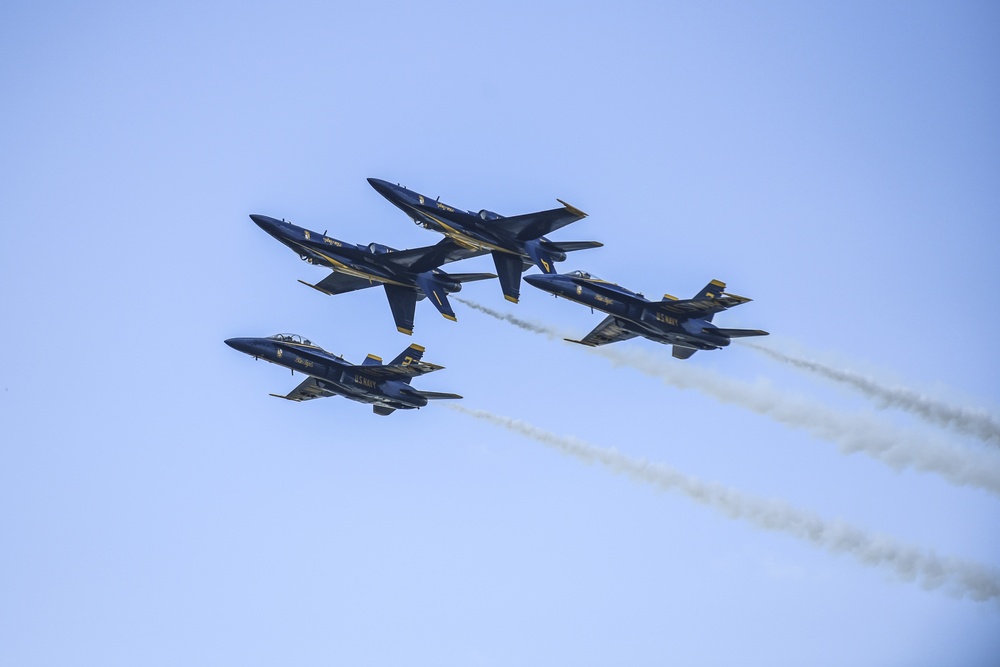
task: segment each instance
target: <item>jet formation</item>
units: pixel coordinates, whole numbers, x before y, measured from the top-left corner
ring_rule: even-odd
[[[763,330],[722,328],[711,322],[717,313],[751,300],[725,292],[726,284],[715,279],[691,299],[680,299],[666,294],[661,301],[649,301],[642,295],[582,271],[559,274],[554,265],[565,260],[570,252],[604,246],[598,241],[555,241],[546,236],[588,215],[560,199],[560,208],[506,217],[488,210],[464,210],[378,178],[367,179],[374,189],[420,226],[445,236],[436,245],[400,250],[377,243],[353,244],[265,215],[251,214],[253,222],[308,263],[332,270],[319,282],[298,281],[327,295],[336,295],[381,285],[385,292],[396,328],[400,332],[412,336],[417,301],[427,299],[447,320],[458,321],[447,295],[460,291],[464,283],[498,278],[504,298],[516,304],[520,298],[521,274],[535,265],[542,273],[524,276],[527,283],[543,291],[602,311],[609,315],[583,339],[569,341],[595,347],[640,336],[672,347],[672,356],[687,360],[697,351],[727,347],[733,338],[769,335]],[[422,408],[429,400],[462,398],[456,394],[420,391],[410,388],[411,378],[442,368],[422,361],[423,347],[412,344],[388,365],[372,354],[359,365],[351,364],[295,334],[279,334],[264,338],[232,338],[224,341],[238,351],[306,374],[308,378],[283,398],[297,402],[337,395],[372,405],[376,414],[387,415],[398,409]],[[442,265],[487,254],[491,255],[497,273],[460,273],[443,271]]]

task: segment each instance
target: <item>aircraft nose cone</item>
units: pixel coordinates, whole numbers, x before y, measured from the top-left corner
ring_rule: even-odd
[[[265,215],[255,214],[250,214],[250,217],[253,222],[263,229],[267,229],[273,227],[279,222],[275,219]]]
[[[368,178],[367,180],[372,187],[383,196],[387,198],[391,197],[393,193],[393,186],[386,181],[375,178]]]
[[[523,279],[534,287],[542,289],[546,289],[551,281],[549,280],[549,276],[542,274],[533,274],[524,276]]]
[[[252,339],[248,338],[231,338],[224,341],[227,345],[238,351],[248,354],[253,354],[252,349]]]

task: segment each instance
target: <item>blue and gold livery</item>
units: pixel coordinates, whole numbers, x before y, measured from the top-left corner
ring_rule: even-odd
[[[545,274],[555,273],[555,263],[564,261],[568,252],[603,246],[596,241],[560,242],[549,241],[545,235],[586,217],[586,213],[560,200],[561,208],[510,217],[506,217],[484,209],[477,212],[462,210],[381,179],[368,178],[372,187],[422,227],[441,233],[463,248],[492,254],[503,293],[507,300],[516,303],[519,298],[521,273],[534,264]]]
[[[465,248],[446,238],[436,245],[406,250],[397,250],[380,244],[358,245],[344,242],[269,216],[252,214],[250,218],[266,232],[298,254],[303,261],[332,269],[333,273],[315,284],[300,282],[328,295],[334,295],[379,285],[383,285],[398,331],[411,335],[414,324],[415,303],[426,297],[445,318],[455,321],[456,317],[447,295],[461,290],[463,282],[495,278],[493,273],[446,273],[437,268],[446,263],[483,254],[487,251]]]
[[[359,402],[373,405],[373,411],[379,415],[387,415],[398,409],[412,409],[426,406],[429,400],[444,399],[462,399],[458,394],[421,391],[411,388],[410,383],[412,378],[444,368],[421,360],[425,348],[415,344],[409,346],[388,364],[383,364],[381,358],[371,354],[359,365],[353,364],[320,348],[309,340],[294,334],[277,334],[264,338],[231,338],[224,342],[231,347],[248,355],[303,373],[309,377],[287,395],[270,394],[276,397],[298,402],[338,395]]]
[[[598,346],[642,336],[653,341],[673,346],[672,356],[686,360],[698,350],[710,350],[728,346],[732,338],[769,335],[767,331],[720,328],[711,323],[715,314],[732,307],[752,300],[725,292],[726,284],[714,279],[693,298],[681,300],[666,294],[662,301],[649,301],[639,294],[581,271],[573,271],[565,274],[533,275],[524,277],[526,281],[538,288],[553,294],[592,307],[610,315],[583,339],[570,341],[589,346]]]

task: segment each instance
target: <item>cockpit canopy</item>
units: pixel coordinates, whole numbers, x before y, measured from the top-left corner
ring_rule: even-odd
[[[315,344],[310,341],[310,340],[296,334],[277,334],[267,337],[277,341],[297,344],[311,346],[315,347]]]
[[[396,252],[395,249],[385,245],[373,242],[368,245],[369,251],[374,254],[386,254],[392,252]]]
[[[595,277],[588,273],[584,271],[578,270],[574,270],[565,274],[572,277],[580,278],[588,280],[596,280],[600,281],[601,279]]]
[[[496,220],[502,219],[504,216],[488,210],[484,209],[479,211],[478,215],[481,219],[485,221]]]

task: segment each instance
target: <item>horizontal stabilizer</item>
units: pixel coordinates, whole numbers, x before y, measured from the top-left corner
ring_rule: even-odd
[[[375,405],[377,406],[373,406],[373,412],[378,415],[385,416],[389,415],[395,411],[395,408],[379,406]]]
[[[423,391],[407,388],[402,390],[404,393],[422,397],[429,400],[452,399],[461,399],[464,398],[460,395],[451,393]]]
[[[497,278],[497,275],[492,273],[449,273],[448,278],[454,281],[460,283],[470,282]]]
[[[563,241],[555,242],[547,241],[543,243],[543,247],[566,253],[581,250],[603,247],[603,243],[595,241]]]
[[[682,347],[674,344],[672,352],[672,356],[679,359],[687,359],[691,357],[697,350],[692,348]]]
[[[719,328],[717,329],[712,329],[711,332],[720,334],[732,338],[738,338],[760,336],[765,336],[770,334],[768,332],[761,330],[739,329],[725,329]]]

